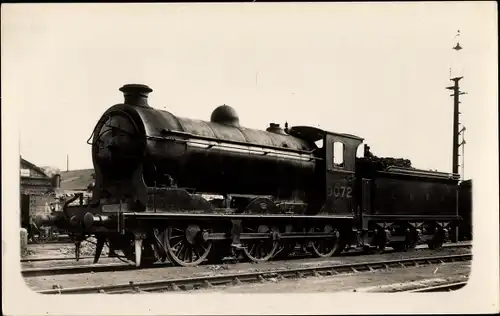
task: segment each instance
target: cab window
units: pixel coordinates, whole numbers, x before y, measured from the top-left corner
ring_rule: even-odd
[[[345,147],[343,143],[341,142],[334,142],[333,147],[333,161],[334,167],[339,168],[343,168],[344,166],[344,153]]]

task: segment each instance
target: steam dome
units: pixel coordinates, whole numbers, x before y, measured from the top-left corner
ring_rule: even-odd
[[[231,107],[227,105],[221,105],[214,110],[211,115],[211,122],[227,125],[238,127],[240,126],[239,123],[239,118],[235,110]]]

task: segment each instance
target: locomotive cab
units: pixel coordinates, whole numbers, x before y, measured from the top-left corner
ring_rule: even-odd
[[[356,207],[354,202],[355,166],[356,153],[359,145],[362,143],[363,139],[353,135],[343,134],[339,134],[327,132],[324,137],[326,170],[325,175],[326,191],[325,208],[324,212],[339,215],[354,216]]]
[[[320,214],[328,214],[348,218],[354,217],[356,207],[354,197],[356,153],[363,139],[354,135],[346,134],[340,134],[326,131],[314,127],[304,126],[300,126],[291,128],[290,134],[303,138],[318,145],[318,154],[322,159],[317,167],[318,177],[323,184],[324,190],[320,199],[324,201]]]

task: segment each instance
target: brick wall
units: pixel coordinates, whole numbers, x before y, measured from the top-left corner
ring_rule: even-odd
[[[32,216],[34,215],[50,213],[50,203],[56,202],[54,198],[48,195],[30,195],[30,215]]]
[[[55,202],[54,191],[54,184],[51,178],[46,175],[42,170],[33,164],[21,158],[20,177],[21,222],[23,226],[29,225],[29,218],[39,214],[50,213],[50,204]]]

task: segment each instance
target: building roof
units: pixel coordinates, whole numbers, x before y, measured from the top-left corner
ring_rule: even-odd
[[[60,173],[61,177],[60,188],[61,190],[74,191],[83,191],[87,190],[89,186],[94,182],[93,173],[94,175],[94,169],[82,169],[80,170],[76,170],[64,171]]]
[[[42,176],[48,178],[49,178],[47,174],[39,167],[25,159],[21,157],[20,158],[20,167],[23,168],[23,167],[35,170],[38,173]]]

